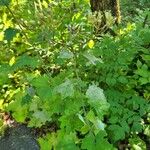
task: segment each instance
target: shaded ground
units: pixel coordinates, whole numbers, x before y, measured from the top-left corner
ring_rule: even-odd
[[[24,125],[18,125],[17,127],[13,127],[6,130],[6,132],[4,136],[0,138],[0,150],[40,150],[40,148],[32,131]]]

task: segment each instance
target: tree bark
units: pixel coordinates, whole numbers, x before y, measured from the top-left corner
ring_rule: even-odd
[[[120,9],[119,0],[90,0],[91,8],[92,12],[95,13],[99,13],[99,11],[102,15],[101,19],[101,23],[100,23],[98,28],[100,29],[98,30],[104,29],[102,30],[106,29],[105,30],[107,29],[106,20],[105,12],[110,12],[111,14],[114,18],[115,25],[116,24],[118,25],[120,22]]]

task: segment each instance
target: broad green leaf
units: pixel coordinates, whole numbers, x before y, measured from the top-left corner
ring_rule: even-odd
[[[50,121],[51,119],[46,112],[42,111],[40,111],[36,110],[38,111],[34,112],[33,116],[39,121],[42,123],[45,123],[46,121]]]
[[[96,111],[99,118],[102,119],[103,115],[108,111],[109,105],[106,100],[105,96],[102,89],[98,87],[95,85],[90,85],[86,93],[86,97],[90,100],[88,101],[91,106],[94,107],[94,108]]]
[[[11,1],[12,0],[0,0],[0,6],[8,6]]]
[[[35,97],[30,104],[29,109],[29,111],[34,112],[36,112],[38,110],[39,106],[39,105],[41,101],[38,97]]]
[[[95,150],[116,150],[113,146],[113,145],[109,143],[107,139],[107,135],[105,131],[101,131],[96,135],[95,140],[96,138],[96,145]]]
[[[149,77],[149,73],[148,70],[143,69],[139,69],[135,71],[135,73],[145,78],[148,78]]]
[[[101,130],[104,130],[105,124],[96,116],[95,115],[93,111],[91,110],[90,110],[87,115],[86,118],[93,123],[94,127],[95,127],[95,131],[93,132],[97,133]]]
[[[38,140],[38,141],[40,145],[41,150],[51,150],[52,148],[52,146],[48,140],[49,139],[45,139],[40,137]]]
[[[124,76],[119,76],[118,79],[119,82],[125,84],[129,83],[128,82],[128,79]]]
[[[93,84],[92,86],[91,84],[86,92],[86,94],[87,98],[88,98],[93,101],[100,101],[98,100],[102,101],[106,101],[106,98],[102,89]]]
[[[150,55],[143,54],[142,57],[145,61],[149,62],[150,60]],[[142,63],[141,64],[142,66]],[[141,66],[140,65],[140,67],[141,67]]]
[[[40,58],[34,57],[32,57],[27,55],[24,55],[20,56],[17,60],[16,58],[16,62],[12,65],[12,67],[14,70],[26,67],[30,67],[34,69],[34,68],[38,67],[41,63],[42,62],[38,59]]]
[[[61,123],[60,127],[62,128],[60,129],[64,129],[68,131],[66,132],[71,132],[75,130],[79,131],[83,125],[83,122],[79,119],[77,115],[76,116],[74,115],[63,115],[59,120]]]
[[[0,85],[1,85],[5,84],[9,82],[8,74],[11,73],[12,70],[11,69],[9,65],[7,64],[4,64],[0,65]]]
[[[72,82],[71,82],[68,78],[65,82],[55,88],[55,92],[60,93],[63,99],[65,99],[65,98],[74,96],[74,87]]]
[[[51,87],[47,86],[43,86],[45,87],[41,87],[36,89],[37,93],[37,94],[40,98],[42,100],[50,100],[51,99],[53,94],[52,91],[53,91]]]
[[[90,134],[86,135],[82,142],[81,148],[84,149],[91,150],[95,150],[95,137],[92,133],[88,133]]]
[[[27,105],[22,106],[20,103],[21,102],[16,101],[15,102],[9,105],[9,111],[12,111],[13,112],[12,115],[15,119],[17,122],[22,122],[22,124],[25,120],[28,114],[28,109]]]
[[[40,149],[43,150],[51,150],[53,145],[54,147],[58,141],[57,137],[56,139],[56,134],[54,133],[47,133],[46,135],[39,138],[38,137],[38,141],[40,145]]]
[[[89,65],[92,64],[92,65],[96,65],[98,63],[103,63],[102,59],[100,58],[95,57],[93,54],[88,53],[84,53],[83,56],[88,59],[89,62],[85,64]]]
[[[32,98],[28,93],[27,95],[26,95],[22,98],[21,105],[29,104],[31,102]]]
[[[2,73],[4,74],[0,73],[0,85],[2,85],[8,83],[9,83],[10,79],[8,78],[8,74],[4,73],[6,74]]]
[[[16,110],[13,114],[13,116],[17,122],[23,122],[21,123],[25,122],[25,120],[27,117],[28,112],[26,107],[20,107],[17,109]]]
[[[9,42],[11,42],[18,32],[18,30],[13,28],[9,28],[5,30],[4,33],[4,39],[8,41]]]
[[[64,50],[60,52],[59,57],[59,58],[66,59],[70,59],[74,57],[72,56],[74,56],[72,52],[65,50]]]
[[[140,84],[142,85],[146,84],[150,82],[148,79],[149,78],[145,78],[141,77],[139,79]]]
[[[40,99],[43,100],[49,100],[52,96],[52,88],[50,86],[49,77],[46,75],[41,75],[43,76],[39,76],[31,81],[32,86],[35,87],[36,92]]]
[[[106,78],[106,82],[107,84],[112,86],[116,84],[117,83],[116,78],[115,78],[112,76],[107,76]]]
[[[111,116],[111,118],[109,118],[109,123],[113,124],[117,123],[119,119],[118,116]]]
[[[86,117],[89,121],[94,122],[96,117],[93,111],[91,110],[87,113]]]
[[[134,120],[131,130],[134,132],[142,132],[142,127],[143,129],[141,122],[135,121]]]
[[[46,75],[41,75],[43,76],[39,76],[31,81],[32,86],[36,87],[37,88],[45,87],[50,86],[49,79],[50,78]]]
[[[74,142],[70,140],[64,142],[62,141],[64,140],[60,141],[56,147],[56,149],[61,150],[59,149],[66,150],[79,150]]]
[[[88,133],[91,129],[91,127],[90,126],[85,124],[80,130],[81,133],[84,134]]]
[[[14,101],[8,105],[7,110],[7,111],[11,111],[12,112],[12,116],[14,117],[17,122],[24,122],[27,117],[28,113],[28,105],[24,105],[20,104],[22,103],[22,97],[25,96],[24,93],[20,92],[20,90],[17,90],[19,91],[15,91],[17,92],[15,96],[15,101]]]
[[[62,150],[60,149],[65,150],[79,150],[75,143],[75,139],[76,137],[75,133],[71,132],[69,133],[61,131],[59,132],[58,133],[57,138],[57,142],[56,147],[53,148],[57,150]]]
[[[114,141],[123,140],[125,137],[125,132],[124,128],[121,127],[121,126],[114,124],[116,125],[111,125],[108,127],[108,131],[109,130],[113,133],[113,137]]]
[[[144,29],[146,30],[141,30],[140,35],[141,39],[142,37],[143,43],[144,45],[148,45],[150,40],[149,41],[150,33],[149,29]]]

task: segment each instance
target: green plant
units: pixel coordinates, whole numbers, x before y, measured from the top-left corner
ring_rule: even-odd
[[[127,143],[125,147],[135,148],[134,143],[142,148],[146,148],[147,142],[142,140],[141,133],[149,139],[149,133],[150,91],[149,84],[150,80],[149,75],[149,63],[150,59],[149,54],[149,38],[150,34],[149,29],[149,19],[144,26],[138,21],[138,17],[135,18],[135,23],[129,23],[125,26],[121,26],[113,29],[119,34],[114,38],[108,34],[102,35],[102,37],[95,37],[93,33],[94,28],[88,17],[92,13],[89,13],[89,4],[86,0],[72,1],[29,1],[27,0],[23,1],[11,0],[4,4],[0,3],[2,15],[0,22],[1,37],[0,39],[1,49],[0,56],[1,60],[0,65],[0,82],[1,90],[0,99],[1,103],[0,108],[2,112],[9,112],[17,122],[24,123],[30,127],[39,128],[52,124],[55,128],[38,139],[42,150],[52,149],[85,149],[89,150],[96,149],[96,150],[103,149],[109,150],[121,147],[121,142]],[[147,10],[145,10],[145,14],[141,15],[143,20]],[[146,144],[136,144],[141,142]]]

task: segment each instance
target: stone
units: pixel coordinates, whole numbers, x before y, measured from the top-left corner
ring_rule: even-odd
[[[18,125],[20,126],[10,128],[6,130],[6,132],[0,139],[0,150],[40,150],[40,148],[37,141],[36,142],[36,138],[32,132],[32,130],[24,125]]]

